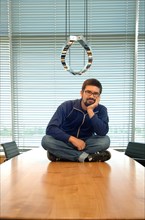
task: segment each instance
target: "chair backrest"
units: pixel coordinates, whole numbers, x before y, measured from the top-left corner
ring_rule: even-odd
[[[20,154],[19,150],[15,141],[10,141],[12,142],[2,143],[1,146],[3,147],[6,159],[7,160],[8,160]]]
[[[126,155],[134,159],[139,162],[143,165],[145,164],[145,143],[131,142],[129,142],[127,148],[125,152],[125,156]]]

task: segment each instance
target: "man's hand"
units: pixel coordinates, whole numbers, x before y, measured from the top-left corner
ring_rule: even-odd
[[[95,102],[92,104],[88,106],[87,107],[87,111],[90,118],[92,118],[94,114],[93,109],[94,111],[94,107],[95,109],[98,105],[100,101],[100,97],[101,96],[97,97]]]
[[[86,147],[86,143],[84,141],[73,136],[70,136],[69,141],[71,143],[76,147],[79,151],[84,149]]]
[[[93,109],[96,108],[98,105],[100,101],[100,97],[101,96],[97,97],[94,103],[88,106],[87,107],[87,111],[91,109],[91,110],[95,110]]]

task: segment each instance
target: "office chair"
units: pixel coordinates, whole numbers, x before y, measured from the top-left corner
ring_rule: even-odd
[[[145,143],[131,142],[129,142],[127,147],[125,151],[125,155],[126,155],[132,158],[144,166],[145,166]]]
[[[15,141],[10,141],[12,142],[2,143],[1,146],[3,147],[6,159],[4,160],[6,161],[20,154],[19,150]]]

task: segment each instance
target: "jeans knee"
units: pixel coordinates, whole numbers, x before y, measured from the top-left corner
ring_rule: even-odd
[[[109,136],[106,135],[104,138],[103,144],[106,149],[109,148],[110,144],[110,140]]]
[[[46,151],[47,149],[46,136],[46,135],[42,138],[41,143],[42,146]]]

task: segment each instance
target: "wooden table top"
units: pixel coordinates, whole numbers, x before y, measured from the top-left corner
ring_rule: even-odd
[[[91,163],[91,162],[82,163],[76,162],[51,162],[47,159],[46,152],[41,148],[31,150],[16,157],[0,165],[0,194],[1,198],[0,207],[0,219],[57,219],[65,220],[92,219],[145,219],[145,170],[143,166],[121,153],[111,149],[112,158],[108,161],[104,163],[98,162]]]

